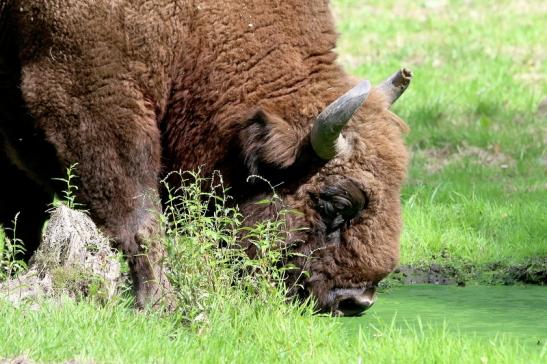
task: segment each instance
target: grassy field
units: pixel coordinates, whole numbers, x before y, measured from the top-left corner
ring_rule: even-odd
[[[547,256],[547,214],[545,208],[547,197],[546,167],[547,115],[547,34],[544,30],[547,14],[545,2],[537,0],[527,1],[381,1],[338,0],[335,6],[339,19],[341,62],[353,73],[377,82],[400,66],[407,66],[414,71],[414,82],[396,106],[396,112],[405,118],[412,130],[407,138],[413,157],[409,178],[403,194],[405,227],[402,242],[402,263],[416,263],[444,253],[478,263],[493,261],[519,261],[531,256]]]
[[[132,310],[119,306],[102,308],[90,304],[58,303],[45,304],[37,311],[29,307],[15,309],[5,305],[0,305],[0,316],[5,322],[0,328],[0,336],[3,340],[0,346],[0,357],[12,357],[20,355],[48,362],[58,362],[72,359],[105,363],[347,363],[538,363],[547,356],[546,347],[529,348],[510,338],[483,338],[451,332],[445,327],[416,326],[404,329],[389,322],[378,323],[356,331],[346,327],[344,320],[311,316],[307,313],[302,314],[298,309],[284,306],[281,302],[265,305],[236,300],[232,302],[219,302],[206,326],[195,329],[178,326],[171,319],[151,314],[137,314]]]
[[[547,112],[547,73],[546,34],[547,7],[542,0],[456,1],[335,0],[333,4],[341,35],[339,45],[340,61],[351,73],[378,82],[403,65],[414,70],[414,83],[397,104],[395,111],[406,119],[412,130],[406,138],[413,157],[408,181],[403,193],[405,227],[402,240],[402,264],[416,264],[435,261],[441,256],[479,264],[498,261],[519,262],[534,256],[547,256],[546,170]],[[234,362],[387,363],[538,363],[546,361],[547,347],[544,342],[532,350],[511,338],[477,338],[467,332],[458,333],[441,328],[416,325],[404,330],[389,319],[356,331],[347,329],[347,320],[311,316],[309,310],[285,305],[280,298],[272,298],[272,302],[253,302],[236,294],[225,300],[213,300],[206,321],[187,327],[172,318],[151,313],[136,313],[121,302],[102,307],[92,303],[47,303],[36,309],[30,306],[16,308],[0,302],[0,358],[12,358],[22,355],[39,361],[56,362],[73,359],[101,362],[181,362],[230,363]]]

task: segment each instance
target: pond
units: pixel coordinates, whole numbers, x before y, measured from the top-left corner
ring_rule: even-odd
[[[369,331],[375,327],[386,327],[393,323],[402,329],[418,329],[420,325],[433,328],[446,326],[447,330],[467,334],[473,334],[480,338],[490,339],[502,336],[517,339],[523,344],[542,347],[547,340],[547,287],[535,286],[470,286],[464,287],[428,285],[412,285],[394,288],[379,294],[375,306],[364,315],[358,318],[342,318],[345,326],[352,330],[360,330]]]

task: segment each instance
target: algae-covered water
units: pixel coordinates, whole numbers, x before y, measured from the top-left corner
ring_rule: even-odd
[[[374,307],[362,317],[343,319],[345,325],[352,330],[362,329],[370,332],[373,328],[390,326],[392,323],[398,327],[411,330],[423,327],[445,327],[450,331],[475,335],[480,338],[490,338],[503,337],[514,338],[525,345],[543,346],[547,340],[547,287],[533,286],[470,286],[466,287],[425,285],[414,285],[395,288],[379,294]]]

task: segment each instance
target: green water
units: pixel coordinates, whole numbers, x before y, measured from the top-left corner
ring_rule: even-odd
[[[547,341],[547,287],[531,286],[471,286],[462,288],[454,286],[415,285],[396,288],[379,294],[375,306],[363,317],[342,319],[345,325],[352,330],[362,329],[367,332],[394,324],[398,327],[412,330],[421,327],[446,327],[449,331],[475,335],[479,338],[489,338],[503,337],[514,338],[523,344],[541,346]]]

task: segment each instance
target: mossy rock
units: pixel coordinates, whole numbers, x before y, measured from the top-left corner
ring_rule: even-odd
[[[84,212],[74,210],[62,205],[54,210],[44,232],[41,245],[31,260],[29,270],[24,274],[0,285],[0,293],[15,303],[32,298],[67,296],[77,299],[88,297],[105,302],[115,295],[122,280],[120,270],[119,256],[111,249],[109,241],[97,228],[90,218]]]

